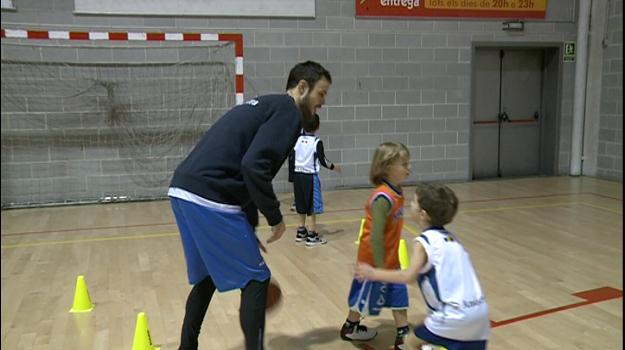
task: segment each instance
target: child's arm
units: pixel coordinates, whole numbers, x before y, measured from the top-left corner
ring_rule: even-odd
[[[423,266],[427,263],[427,255],[421,243],[415,242],[411,259],[411,263],[408,269],[404,270],[392,270],[375,268],[365,263],[359,263],[355,269],[355,277],[359,280],[370,280],[405,284],[414,282]]]
[[[323,144],[321,140],[319,140],[316,147],[317,156],[319,157],[319,161],[321,165],[330,170],[333,170],[337,172],[337,173],[341,173],[341,167],[337,164],[335,164],[328,160],[325,155],[324,150]]]
[[[295,153],[294,149],[291,149],[288,155],[288,167],[289,171],[293,171],[293,170],[295,166]]]
[[[374,199],[371,205],[371,216],[372,216],[370,241],[374,264],[377,267],[384,267],[385,257],[385,230],[386,222],[392,206],[388,199],[381,195]]]

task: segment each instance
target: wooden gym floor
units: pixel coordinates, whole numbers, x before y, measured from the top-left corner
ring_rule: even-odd
[[[456,233],[470,254],[483,286],[490,308],[493,327],[489,349],[621,349],[623,345],[623,234],[622,184],[585,177],[553,177],[471,182],[450,184],[460,199],[460,212],[448,228]],[[165,350],[177,348],[185,301],[191,286],[187,284],[183,252],[168,201],[5,210],[1,213],[2,349],[131,349],[137,314],[145,311],[153,343]],[[369,189],[324,192],[326,212],[317,219],[329,242],[326,246],[310,248],[294,242],[296,217],[289,209],[290,193],[280,194],[288,230],[281,240],[270,245],[265,257],[285,295],[281,308],[267,316],[266,345],[268,349],[385,349],[392,344],[395,330],[391,313],[386,309],[380,317],[364,319],[363,324],[378,327],[379,337],[367,344],[351,344],[339,340],[338,331],[347,314],[346,300],[357,249],[355,242]],[[206,317],[200,339],[200,349],[234,350],[244,347],[238,319],[239,291],[215,295]],[[77,275],[84,275],[95,308],[89,313],[70,315]],[[413,284],[409,287],[410,299],[409,320],[414,325],[423,319],[425,310],[418,288]],[[406,240],[419,233],[417,226],[407,218],[404,233]],[[261,239],[269,237],[268,226],[258,228]],[[408,186],[404,191],[410,195],[414,191]]]

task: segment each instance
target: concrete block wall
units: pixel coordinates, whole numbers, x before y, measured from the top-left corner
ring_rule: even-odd
[[[599,133],[597,161],[597,176],[622,182],[623,178],[623,51],[623,0],[618,1],[610,1],[608,11],[608,24],[606,28],[607,33],[604,46],[602,85],[599,128]]]
[[[187,32],[235,32],[244,34],[244,50],[245,97],[250,98],[259,94],[283,92],[289,69],[296,63],[308,59],[317,60],[332,72],[334,82],[327,99],[327,105],[321,111],[322,124],[319,134],[324,142],[328,157],[343,166],[342,176],[324,170],[321,174],[322,184],[325,189],[368,185],[368,170],[374,147],[384,141],[404,142],[411,150],[412,175],[408,181],[427,180],[470,181],[470,83],[472,45],[477,42],[502,43],[514,42],[535,43],[559,43],[576,39],[576,3],[568,0],[549,0],[546,20],[526,21],[525,31],[519,34],[501,31],[501,20],[447,19],[395,19],[355,18],[355,0],[316,0],[316,17],[312,19],[241,18],[106,16],[73,15],[73,0],[56,0],[44,2],[15,0],[16,12],[2,12],[2,22],[5,27],[97,30]],[[562,174],[568,173],[571,128],[574,69],[574,63],[563,63],[562,76],[561,122],[558,167]],[[285,167],[273,182],[277,191],[290,191]],[[168,167],[172,170],[176,162],[168,159]]]

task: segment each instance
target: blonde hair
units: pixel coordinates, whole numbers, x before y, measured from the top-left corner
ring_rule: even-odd
[[[386,142],[381,144],[376,148],[371,165],[369,177],[371,183],[377,186],[381,184],[386,177],[388,172],[388,168],[398,159],[403,158],[409,159],[409,151],[406,146],[401,143],[391,142]]]

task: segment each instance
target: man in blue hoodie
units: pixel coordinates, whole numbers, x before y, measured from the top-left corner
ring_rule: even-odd
[[[272,233],[266,242],[270,243],[279,239],[285,231],[285,224],[271,182],[292,149],[300,133],[302,118],[311,118],[324,103],[331,83],[331,73],[316,62],[306,61],[296,65],[291,69],[286,86],[286,94],[280,94],[259,96],[233,108],[213,124],[190,153],[175,170],[168,193],[180,233],[185,255],[189,282],[193,287],[187,299],[185,316],[182,328],[180,349],[197,349],[201,325],[215,289],[223,292],[235,289],[241,289],[240,323],[244,334],[246,349],[263,349],[267,290],[271,274],[260,253],[260,247],[255,232],[258,221],[258,210],[266,217]]]

